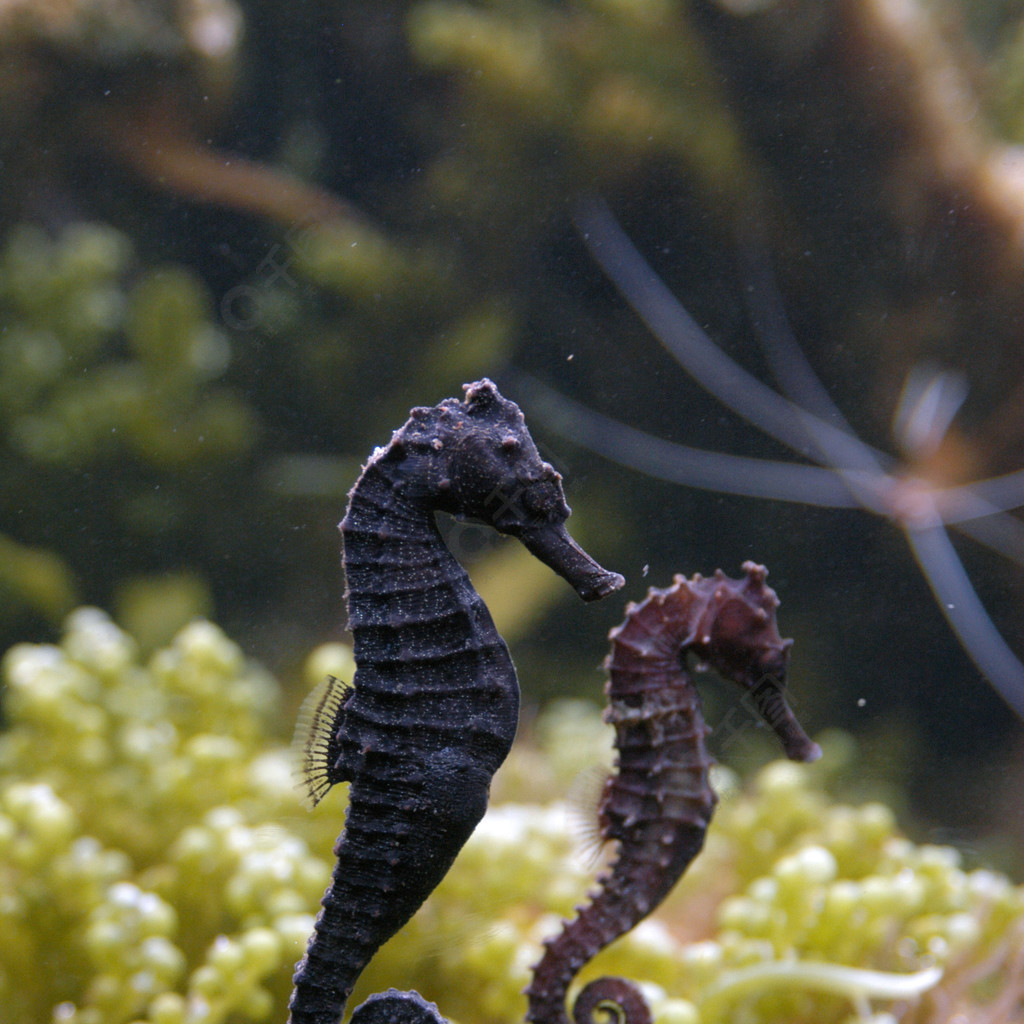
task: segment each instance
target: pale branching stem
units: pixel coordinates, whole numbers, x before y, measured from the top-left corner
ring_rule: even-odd
[[[938,605],[967,653],[1003,699],[1018,716],[1024,719],[1024,667],[1000,635],[973,588],[945,530],[941,525],[922,528],[905,527],[904,532]]]
[[[818,463],[812,466],[737,456],[688,447],[659,439],[598,414],[528,379],[520,381],[556,431],[609,459],[659,479],[718,492],[829,507],[858,507],[889,519],[902,530],[942,612],[967,653],[1014,712],[1024,719],[1024,667],[1003,639],[979,599],[945,529],[954,524],[973,539],[1024,565],[1024,525],[1005,512],[1024,503],[1024,470],[966,486],[938,488],[925,479],[894,472],[894,459],[859,440],[820,382],[796,342],[763,266],[749,300],[753,316],[769,330],[763,341],[768,360],[788,397],[784,397],[740,367],[709,338],[638,252],[604,204],[593,200],[580,204],[575,221],[593,257],[659,341],[698,384],[743,419],[792,450]],[[896,421],[903,446],[912,452],[932,450],[941,440],[963,400],[965,385],[959,376],[923,369],[906,386]]]

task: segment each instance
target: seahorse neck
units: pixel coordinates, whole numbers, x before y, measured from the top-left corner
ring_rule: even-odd
[[[358,667],[355,682],[358,702],[346,712],[353,721],[362,714],[364,730],[397,736],[396,711],[410,732],[406,750],[427,745],[442,749],[453,748],[456,735],[467,756],[493,773],[506,757],[516,730],[519,696],[515,672],[506,646],[467,574],[443,542],[428,504],[404,500],[398,487],[371,464],[353,493],[342,526],[350,628]]]
[[[475,596],[465,571],[447,548],[436,525],[433,509],[426,502],[409,500],[395,484],[394,475],[377,466],[370,466],[351,493],[347,511],[341,525],[351,615],[357,614],[365,596],[377,601],[391,594],[455,585]]]
[[[369,463],[349,495],[349,501],[342,527],[343,533],[351,531],[380,534],[382,521],[398,531],[405,526],[412,533],[429,532],[433,519],[433,509],[430,502],[411,496],[402,485],[402,473],[380,460]]]

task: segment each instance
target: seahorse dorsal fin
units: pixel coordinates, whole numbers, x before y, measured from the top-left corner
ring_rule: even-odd
[[[292,748],[296,756],[299,785],[305,792],[305,801],[311,810],[336,782],[343,781],[335,767],[339,756],[339,732],[344,718],[346,701],[355,692],[352,684],[329,674],[325,679],[312,690],[301,705],[293,737]]]
[[[569,827],[574,839],[574,858],[585,868],[593,870],[600,860],[609,837],[604,834],[600,814],[611,769],[605,764],[593,764],[579,771],[570,784],[566,798],[566,808]]]

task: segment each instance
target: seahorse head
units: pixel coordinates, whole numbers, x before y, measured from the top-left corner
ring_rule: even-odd
[[[777,625],[776,611],[779,601],[774,591],[765,582],[766,568],[751,561],[743,564],[744,577],[735,581],[719,571],[711,578],[702,580],[694,587],[702,592],[703,608],[692,646],[697,655],[710,661],[722,673],[746,688],[752,689],[767,678],[781,686],[785,684],[791,640],[781,638]]]
[[[779,737],[787,756],[794,760],[813,761],[821,756],[821,749],[809,739],[793,714],[786,700],[786,679],[791,641],[780,636],[775,612],[779,602],[774,591],[764,582],[767,572],[764,566],[746,561],[743,565],[744,578],[733,581],[720,571],[700,584],[707,589],[708,601],[704,615],[697,627],[691,649],[701,658],[748,691],[750,702]]]
[[[542,458],[526,426],[523,414],[515,403],[503,398],[492,383],[486,379],[466,387],[466,401],[459,403],[448,468],[448,511],[487,523],[502,532],[517,536],[527,529],[543,526],[564,524],[570,514],[559,473]]]
[[[576,545],[563,526],[570,515],[559,474],[540,454],[517,404],[504,398],[489,379],[465,385],[465,399],[448,399],[433,407],[413,409],[409,420],[380,457],[403,460],[409,468],[402,474],[407,484],[406,496],[421,505],[480,522],[520,539],[532,553],[569,581],[586,601],[603,596],[622,585],[622,577],[604,570]]]

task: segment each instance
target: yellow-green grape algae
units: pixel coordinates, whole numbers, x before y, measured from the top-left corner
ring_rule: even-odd
[[[661,910],[597,957],[580,975],[580,984],[602,975],[624,976],[640,982],[658,1020],[675,1024],[754,1024],[947,1019],[932,1006],[973,1005],[966,979],[974,970],[993,991],[1022,990],[1011,964],[1024,955],[1024,892],[993,871],[963,871],[957,850],[913,844],[899,835],[892,811],[877,802],[855,808],[831,802],[825,791],[827,776],[817,767],[775,761],[759,771],[746,792],[727,769],[715,770],[722,798],[704,850]],[[520,742],[496,780],[497,802],[425,909],[368,970],[370,987],[381,987],[404,964],[404,984],[420,985],[457,1021],[512,1021],[541,943],[592,889],[596,868],[573,824],[583,810],[551,795],[573,789],[588,734],[594,761],[606,761],[609,746],[595,707],[579,702],[560,702],[539,719],[531,741]],[[850,750],[849,742],[837,742],[828,749]]]
[[[0,1020],[102,1024],[143,1020],[161,1023],[268,1019],[287,999],[291,969],[302,949],[329,874],[329,851],[338,820],[306,818],[297,802],[289,749],[273,738],[273,726],[280,717],[280,693],[276,683],[209,622],[193,621],[169,645],[141,664],[133,641],[101,611],[85,608],[72,613],[61,645],[17,645],[3,659],[5,731],[0,738],[0,965]]]
[[[30,1024],[218,1024],[283,1020],[295,962],[303,949],[332,866],[332,844],[343,823],[344,786],[336,786],[310,814],[302,808],[291,750],[281,735],[285,702],[278,684],[211,623],[197,619],[146,660],[134,640],[98,609],[82,608],[70,615],[60,645],[16,645],[2,659],[5,726],[0,742],[0,1020]],[[746,791],[726,769],[717,772],[721,801],[703,852],[661,911],[596,958],[580,981],[609,972],[641,983],[658,1020],[678,1024],[945,1020],[940,1008],[996,1009],[1020,1000],[1021,981],[1012,965],[1024,955],[1024,892],[988,870],[965,871],[952,848],[916,845],[899,835],[892,813],[882,804],[847,807],[827,797],[828,769],[778,762],[761,769]],[[610,736],[595,705],[561,701],[529,725],[495,782],[493,805],[441,886],[407,927],[382,949],[362,977],[352,1003],[388,986],[418,989],[460,1024],[521,1021],[526,1005],[521,993],[545,938],[586,896],[598,867],[584,856],[566,797],[587,765],[609,763]],[[348,648],[330,643],[311,653],[306,673],[309,686],[327,673],[352,678]]]

